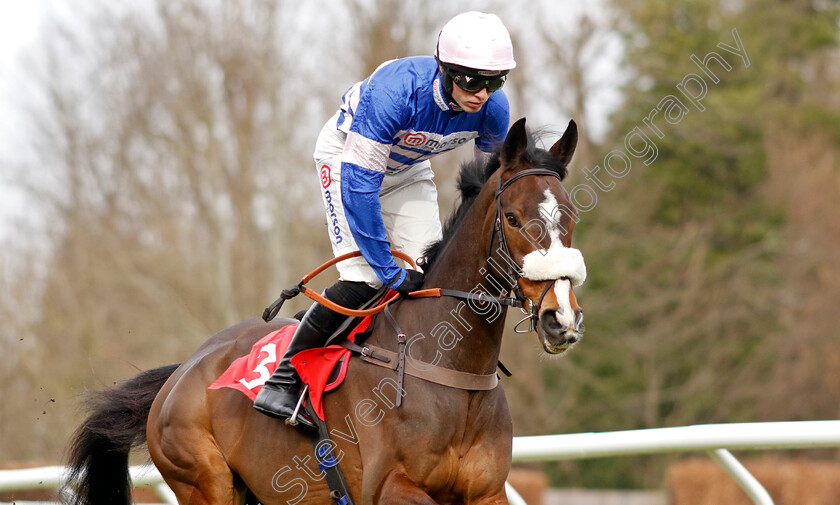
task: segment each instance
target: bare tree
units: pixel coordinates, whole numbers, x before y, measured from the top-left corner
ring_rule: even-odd
[[[139,368],[182,359],[215,330],[258,314],[310,259],[312,250],[326,248],[309,239],[323,215],[304,212],[305,206],[320,205],[311,158],[311,145],[299,142],[300,130],[319,126],[303,116],[315,96],[300,99],[294,56],[298,42],[286,32],[289,4],[268,1],[208,3],[178,0],[146,5],[146,9],[115,6],[93,11],[82,28],[56,21],[41,66],[33,69],[42,100],[32,110],[34,125],[33,157],[18,164],[23,182],[46,211],[52,253],[39,285],[41,312],[20,330],[32,361],[43,367],[33,379],[55,399],[55,391],[79,390],[82,383],[102,386]],[[46,447],[55,447],[72,424],[73,409],[69,398],[53,418],[25,428],[38,433]]]
[[[560,55],[561,39],[546,39],[537,44],[557,44],[556,58],[535,62],[528,36],[536,27],[549,34],[550,22],[528,2],[436,4],[353,0],[324,17],[326,3],[159,1],[140,6],[105,4],[90,9],[82,26],[56,20],[43,47],[32,85],[41,95],[31,110],[33,155],[18,164],[23,183],[44,210],[44,225],[39,232],[49,251],[28,268],[3,276],[21,303],[0,303],[0,313],[17,317],[2,333],[11,380],[3,392],[28,392],[22,399],[4,405],[0,417],[19,435],[0,448],[9,457],[53,457],[77,419],[73,394],[85,388],[109,385],[137,370],[183,359],[215,330],[256,314],[283,288],[330,254],[311,156],[317,131],[337,106],[346,87],[370,74],[383,60],[431,52],[442,24],[457,13],[474,8],[501,14],[518,46],[518,67],[504,91],[511,97],[512,117],[530,116],[560,103],[571,114],[588,115],[584,56]],[[585,359],[569,358],[559,373],[557,362],[534,364],[539,350],[531,337],[508,336],[504,358],[516,374],[508,383],[520,433],[569,426],[569,411],[579,399],[576,389],[554,386],[588,376]],[[468,149],[434,159],[442,212],[445,216],[456,198],[454,181],[459,160],[473,155]],[[536,69],[565,85],[536,94],[528,85]],[[555,68],[562,60],[579,71],[581,78],[569,79]],[[578,46],[563,46],[563,54],[593,47],[582,30]],[[328,36],[313,36],[321,22],[334,27]],[[294,308],[306,306],[307,300],[295,300]]]

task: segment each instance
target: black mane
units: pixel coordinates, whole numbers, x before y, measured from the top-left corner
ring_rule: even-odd
[[[501,166],[499,150],[498,150],[485,161],[478,159],[462,163],[457,181],[458,188],[460,193],[460,201],[443,226],[441,239],[428,245],[423,254],[425,263],[423,267],[426,272],[430,271],[444,247],[454,236],[459,225],[486,182]],[[522,161],[533,167],[554,170],[565,180],[568,168],[547,151],[536,146],[542,134],[529,132],[528,139],[528,146],[522,157]]]

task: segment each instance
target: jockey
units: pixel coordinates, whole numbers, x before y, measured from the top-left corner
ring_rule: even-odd
[[[383,284],[403,294],[422,288],[423,273],[399,267],[390,251],[391,247],[418,259],[428,244],[442,238],[436,191],[429,158],[475,140],[476,154],[491,152],[505,137],[509,121],[509,104],[501,88],[515,63],[509,33],[497,15],[469,11],[451,19],[439,34],[435,55],[402,58],[383,63],[371,76],[348,89],[338,110],[323,126],[316,143],[314,155],[327,217],[328,232],[335,257],[358,249],[362,255],[337,264],[341,280],[324,291],[327,299],[349,308],[357,308],[369,301]],[[301,382],[289,360],[300,350],[321,346],[345,318],[317,303],[311,306],[296,331],[283,358],[254,401],[254,408],[271,417],[290,418],[297,404]],[[297,418],[303,425],[314,426],[313,420],[302,409]]]

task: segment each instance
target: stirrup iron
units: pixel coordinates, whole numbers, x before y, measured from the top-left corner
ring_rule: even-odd
[[[299,423],[297,419],[298,414],[301,408],[309,387],[308,384],[304,384],[304,386],[300,394],[300,396],[294,411],[290,418],[286,419],[285,423],[290,426],[297,426]]]

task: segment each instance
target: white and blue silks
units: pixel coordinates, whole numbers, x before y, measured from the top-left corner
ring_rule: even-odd
[[[408,210],[403,209],[403,223],[405,214],[434,212],[434,216],[416,216],[436,221],[438,236],[421,237],[427,242],[439,237],[436,194],[429,169],[427,176],[421,173],[431,157],[456,148],[474,139],[476,148],[488,153],[505,137],[509,120],[509,104],[502,90],[494,92],[478,113],[454,112],[446,99],[435,59],[431,55],[394,60],[384,63],[369,77],[351,87],[344,95],[341,107],[322,129],[314,155],[320,178],[333,250],[336,255],[358,249],[380,282],[396,287],[403,282],[405,275],[390,253],[389,233],[395,234],[383,220],[385,193],[392,200],[391,207],[406,203]],[[421,181],[427,188],[404,192],[405,201],[399,203],[401,187]],[[433,206],[411,205],[408,198],[433,200]],[[388,221],[391,227],[400,227],[400,219]],[[375,283],[377,279],[348,279]],[[412,255],[420,251],[405,251]]]

